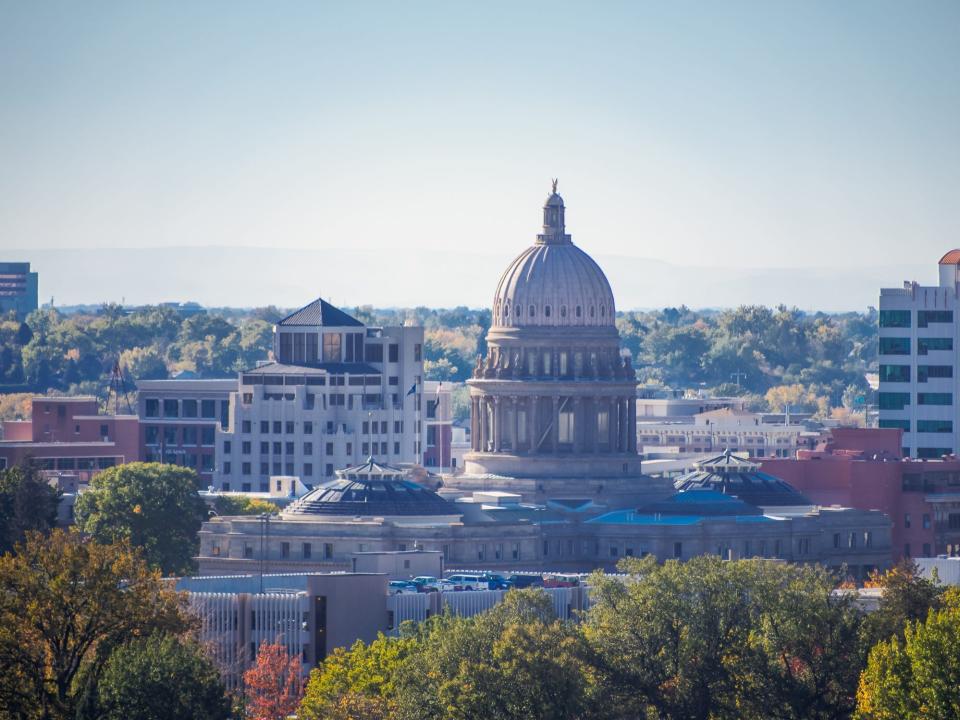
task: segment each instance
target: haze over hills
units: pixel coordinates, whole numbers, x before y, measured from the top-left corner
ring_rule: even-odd
[[[209,306],[300,306],[320,295],[338,305],[477,307],[489,306],[498,277],[511,259],[500,254],[469,253],[459,248],[428,253],[406,253],[400,248],[383,250],[262,248],[258,247],[182,247],[176,248],[68,249],[16,249],[3,252],[9,260],[29,260],[40,275],[41,302],[68,305],[111,301],[132,304],[194,300]],[[931,283],[935,264],[863,267],[858,269],[822,267],[767,268],[682,266],[636,257],[596,255],[597,260],[610,279],[620,309],[651,308],[684,304],[693,308],[731,307],[743,304],[787,305],[809,310],[862,310],[877,303],[880,287],[898,287],[906,278]]]

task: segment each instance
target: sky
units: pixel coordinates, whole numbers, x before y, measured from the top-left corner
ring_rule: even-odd
[[[197,300],[216,305],[304,304],[316,296],[333,297],[347,305],[488,305],[500,270],[535,238],[550,178],[558,177],[572,237],[611,273],[620,307],[705,306],[784,302],[806,308],[844,309],[876,304],[877,289],[911,279],[933,283],[937,258],[960,241],[960,2],[943,2],[481,2],[50,2],[0,1],[0,259],[31,260],[40,274],[41,296],[58,302]],[[280,266],[260,263],[269,249],[285,260]]]

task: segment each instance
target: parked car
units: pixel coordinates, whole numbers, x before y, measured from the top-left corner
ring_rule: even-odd
[[[543,576],[543,588],[566,588],[579,586],[580,582],[579,577],[575,575],[568,575],[551,574]]]
[[[453,586],[445,581],[432,576],[419,576],[412,579],[410,582],[417,586],[419,592],[433,592],[453,590]]]
[[[446,577],[445,580],[452,585],[455,586],[454,589],[467,590],[490,590],[489,583],[483,579],[483,575],[465,574],[457,574]]]
[[[485,573],[480,577],[488,583],[489,590],[505,590],[512,587],[510,580],[502,575],[495,573]]]
[[[521,575],[514,574],[509,577],[509,582],[513,588],[543,587],[544,583],[542,576],[538,575],[525,574]]]
[[[411,582],[400,580],[394,580],[389,582],[388,587],[388,591],[390,595],[403,594],[414,594],[419,592],[418,586]]]

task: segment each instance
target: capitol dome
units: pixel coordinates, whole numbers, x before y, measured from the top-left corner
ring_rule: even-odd
[[[607,278],[599,266],[591,257],[572,242],[571,236],[565,233],[565,206],[555,187],[543,206],[543,232],[537,236],[536,242],[513,261],[500,278],[493,302],[493,325],[501,327],[567,327],[574,326],[613,327],[615,318],[614,297]]]

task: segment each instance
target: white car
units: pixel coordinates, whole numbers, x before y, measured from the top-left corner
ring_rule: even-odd
[[[461,574],[457,574],[446,577],[446,582],[454,586],[454,589],[469,590],[489,590],[489,583],[479,575]]]

